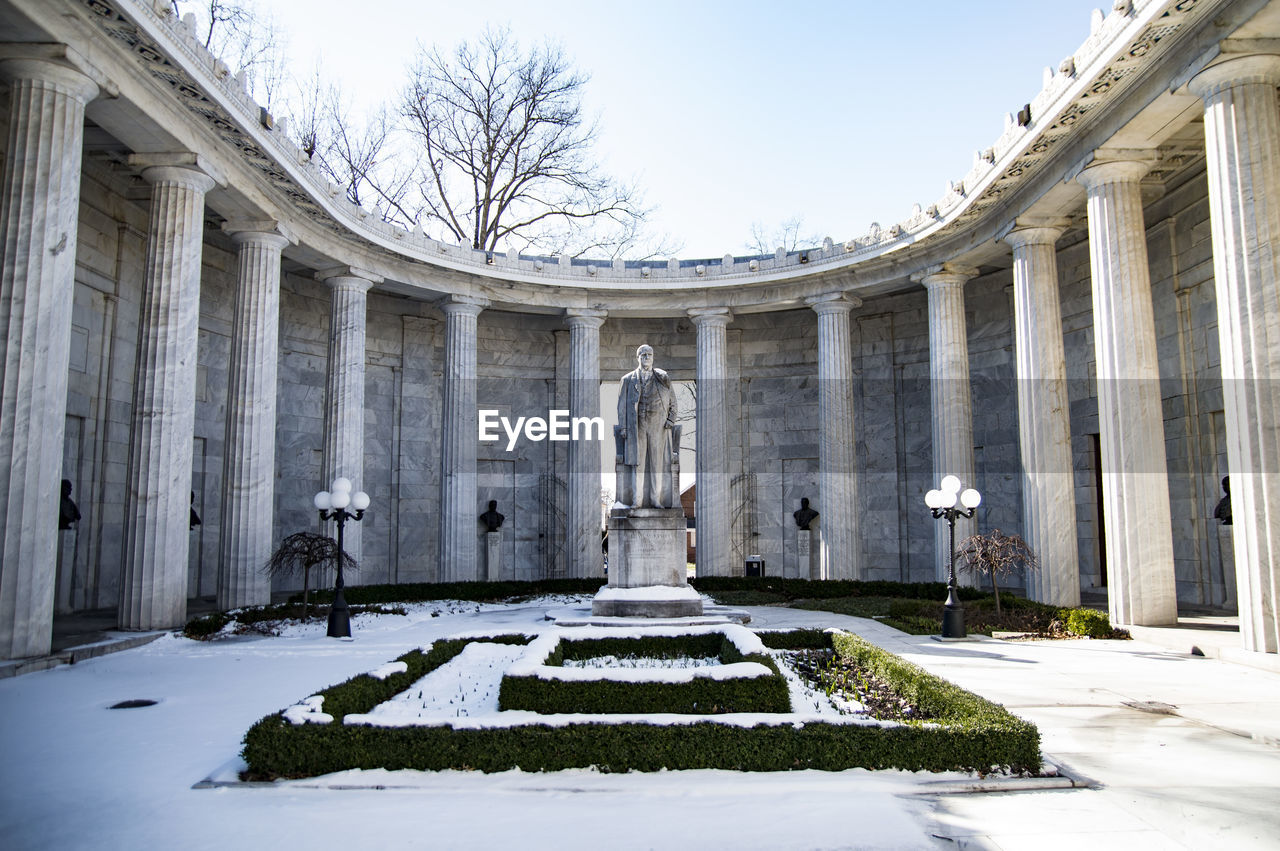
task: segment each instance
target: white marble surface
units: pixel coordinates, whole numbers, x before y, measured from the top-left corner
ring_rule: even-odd
[[[1274,653],[1280,648],[1280,517],[1280,350],[1276,342],[1280,327],[1280,261],[1275,250],[1280,238],[1280,118],[1275,107],[1275,91],[1280,82],[1280,55],[1257,55],[1230,59],[1199,74],[1190,87],[1204,98],[1206,148],[1225,413],[1231,485],[1235,555],[1243,648]]]
[[[852,396],[850,313],[861,301],[841,293],[832,293],[808,301],[818,318],[819,440],[819,470],[820,496],[811,503],[822,516],[819,552],[821,579],[862,579],[860,548],[857,456]]]
[[[439,520],[439,581],[472,581],[478,578],[477,492],[476,471],[477,439],[476,372],[478,316],[487,304],[473,300],[454,299],[440,304],[446,320],[442,434],[441,439],[441,510]]]
[[[921,281],[928,291],[929,346],[933,471],[933,488],[947,475],[957,476],[967,489],[976,486],[973,446],[973,422],[969,367],[968,339],[964,293],[965,283],[977,274],[977,269],[947,265],[923,277]],[[948,523],[938,522],[935,526],[935,579],[945,583],[949,576],[951,533]],[[957,517],[955,525],[955,543],[957,547],[977,530],[977,516],[969,518]],[[965,583],[967,577],[958,574],[958,581]]]
[[[1110,612],[1113,623],[1148,625],[1175,622],[1177,613],[1169,487],[1154,316],[1140,183],[1149,163],[1132,160],[1100,160],[1078,176],[1087,189],[1095,344]]]
[[[172,165],[144,167],[143,174],[152,187],[140,353],[137,365],[138,387],[133,422],[133,449],[129,478],[125,557],[118,619],[122,628],[140,630],[182,626],[186,613],[189,528],[201,267],[205,193],[215,184],[212,178],[197,169]]]
[[[283,234],[262,230],[237,230],[231,236],[238,249],[238,283],[230,365],[221,528],[223,542],[217,593],[218,607],[225,609],[270,603],[271,580],[261,569],[272,553],[274,498],[279,312],[279,286],[281,251],[290,242]]]
[[[698,532],[696,554],[698,576],[727,576],[733,574],[730,510],[731,482],[728,443],[726,328],[732,317],[727,309],[690,310],[691,318],[697,329],[696,483],[696,520]]]
[[[599,444],[594,440],[570,440],[567,447],[569,470],[568,485],[567,572],[570,577],[581,578],[605,576],[601,545],[601,454]],[[566,322],[570,330],[569,416],[574,417],[600,417],[600,328],[606,317],[605,311],[572,310],[567,312]],[[605,422],[604,441],[612,443],[612,423]]]
[[[84,106],[97,92],[97,86],[73,69],[47,61],[9,60],[0,63],[0,75],[9,82],[9,144],[5,152],[3,194],[0,198],[0,242],[3,276],[0,280],[0,324],[5,330],[2,407],[0,411],[0,453],[6,461],[0,483],[0,658],[15,658],[45,654],[50,648],[58,538],[49,531],[56,529],[59,508],[79,205]]]
[[[1074,477],[1065,358],[1055,245],[1063,230],[1061,226],[1025,226],[1016,228],[1004,240],[1013,246],[1014,307],[1019,438],[1022,467],[1024,538],[1038,557],[1038,568],[1027,573],[1026,586],[1029,598],[1054,605],[1077,606],[1080,600],[1080,587]]]

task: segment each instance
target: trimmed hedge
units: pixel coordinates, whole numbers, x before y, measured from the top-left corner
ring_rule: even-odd
[[[446,725],[391,728],[335,724],[293,725],[278,712],[260,720],[245,734],[243,754],[252,778],[306,777],[355,768],[504,771],[515,768],[533,772],[592,766],[608,771],[716,768],[729,770],[760,771],[801,769],[842,770],[855,767],[937,771],[964,770],[988,771],[1001,766],[1017,772],[1034,772],[1040,768],[1039,733],[1031,724],[852,635],[837,633],[829,639],[839,654],[849,655],[917,704],[928,722],[891,727],[811,723],[795,726],[783,717],[777,725],[762,724],[747,728],[704,721],[678,725],[614,724],[529,725],[481,729],[455,729]],[[347,683],[327,690],[324,711],[352,705],[342,713],[372,710],[373,688],[362,682],[357,700],[341,693]],[[459,642],[438,642],[420,659],[400,658],[423,673],[460,652]],[[789,641],[779,632],[761,635],[770,647]],[[809,629],[798,641],[819,641]],[[409,672],[396,677],[411,685]]]
[[[633,714],[662,713],[666,714],[783,713],[792,712],[788,687],[771,657],[757,654],[745,655],[720,632],[686,636],[652,636],[641,638],[561,639],[544,664],[551,666],[561,665],[564,659],[586,659],[604,656],[652,658],[669,658],[717,656],[723,665],[750,660],[765,665],[772,673],[763,677],[747,677],[719,680],[698,676],[687,682],[637,682],[600,679],[585,681],[547,680],[535,675],[502,677],[499,695],[499,710],[524,710],[544,714]]]
[[[559,594],[570,595],[595,594],[605,582],[604,578],[590,579],[549,579],[534,581],[503,581],[385,584],[347,586],[343,593],[349,603],[420,602],[438,600],[460,600],[476,602],[492,602],[505,601],[511,598]],[[314,592],[313,599],[327,602],[332,599],[332,589]],[[301,602],[301,595],[296,595],[290,601]]]

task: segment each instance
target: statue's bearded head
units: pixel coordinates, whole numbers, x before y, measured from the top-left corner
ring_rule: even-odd
[[[651,371],[653,367],[654,353],[653,348],[646,344],[638,348],[636,354],[639,367],[643,372],[647,372]]]

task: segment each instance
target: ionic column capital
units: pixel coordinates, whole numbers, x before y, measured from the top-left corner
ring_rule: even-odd
[[[857,307],[862,306],[862,300],[858,297],[849,295],[841,291],[807,297],[804,302],[815,311],[819,316],[840,313],[847,314]]]
[[[587,308],[567,308],[565,312],[566,324],[571,329],[598,329],[604,322],[608,314],[606,310]]]
[[[259,220],[237,219],[224,222],[221,229],[230,236],[234,244],[260,244],[279,249],[298,244],[298,239],[292,230],[275,220]]]
[[[1188,90],[1192,93],[1207,99],[1221,90],[1252,83],[1262,83],[1280,87],[1280,55],[1259,53],[1233,57],[1207,68],[1192,78],[1188,85]]]
[[[697,327],[701,327],[705,324],[711,327],[717,326],[724,327],[734,318],[729,308],[719,307],[714,308],[696,308],[688,309],[687,313],[691,320]]]

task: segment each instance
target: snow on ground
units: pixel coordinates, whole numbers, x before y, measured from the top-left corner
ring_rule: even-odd
[[[0,834],[6,849],[225,848],[245,845],[267,848],[655,848],[933,848],[927,829],[928,802],[909,793],[939,776],[867,771],[748,773],[716,771],[604,774],[586,769],[546,774],[358,771],[266,786],[196,789],[191,786],[214,773],[232,774],[245,730],[257,720],[359,673],[376,670],[410,649],[455,635],[506,632],[543,633],[556,629],[542,618],[547,607],[566,604],[564,599],[509,605],[431,603],[410,605],[407,616],[356,616],[353,642],[327,639],[322,624],[287,627],[279,637],[245,637],[208,643],[167,635],[147,646],[0,682]],[[859,620],[822,613],[769,609],[752,611],[769,626],[856,626]],[[492,713],[496,690],[465,695],[466,712]],[[154,707],[112,710],[110,705],[131,698],[155,698]],[[458,671],[500,664],[481,651]],[[459,674],[454,686],[464,693],[475,676]],[[518,646],[487,645],[520,654]]]

